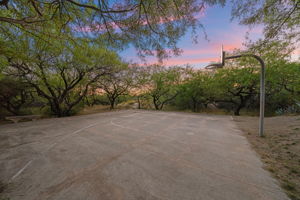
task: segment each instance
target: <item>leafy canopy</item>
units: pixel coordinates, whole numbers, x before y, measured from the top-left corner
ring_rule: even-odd
[[[31,0],[27,1],[7,0],[0,0],[0,26],[8,24],[23,30],[32,34],[48,35],[50,37],[60,37],[62,33],[67,33],[72,35],[89,37],[90,39],[99,43],[120,48],[127,44],[131,43],[137,48],[140,55],[155,55],[161,58],[166,57],[168,53],[178,54],[179,50],[176,45],[179,38],[191,27],[194,31],[202,26],[197,19],[206,6],[217,4],[223,4],[226,0],[166,0],[162,1],[152,0],[123,0],[119,1],[103,0],[49,0],[41,1]],[[169,48],[170,51],[164,50]]]
[[[276,38],[285,38],[289,39],[293,38],[296,42],[300,40],[300,0],[284,0],[286,1],[278,0],[233,0],[233,4],[232,15],[233,19],[237,19],[241,21],[239,23],[252,26],[257,25],[264,25],[264,33],[266,42],[271,39]]]

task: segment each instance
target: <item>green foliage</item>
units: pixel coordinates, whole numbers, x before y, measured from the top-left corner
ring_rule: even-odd
[[[13,79],[9,77],[5,77],[2,79],[0,79],[0,108],[2,108],[9,112],[10,114],[17,115],[24,114],[24,110],[23,108],[33,102],[34,99],[33,94],[33,90],[30,86],[30,85],[19,80]]]
[[[105,94],[98,94],[94,91],[92,89],[92,92],[85,97],[84,102],[87,106],[102,105],[109,105],[110,103]]]
[[[107,50],[115,48],[120,49],[132,43],[137,49],[140,56],[155,55],[159,58],[164,58],[171,54],[179,55],[180,51],[176,45],[179,38],[190,28],[194,31],[202,25],[196,20],[196,16],[207,5],[224,4],[226,0],[177,0],[155,1],[150,0],[132,1],[86,1],[80,0],[28,1],[2,0],[0,5],[0,84],[6,85],[2,90],[2,95],[7,94],[3,99],[11,101],[15,108],[14,114],[18,114],[22,104],[26,105],[30,98],[26,95],[24,103],[20,104],[23,92],[27,92],[27,86],[34,89],[38,102],[46,102],[51,113],[60,116],[71,115],[78,111],[85,103],[91,105],[104,102],[103,97],[99,97],[97,90],[104,91],[112,107],[120,101],[126,101],[129,93],[136,97],[140,105],[153,104],[156,109],[160,110],[167,104],[184,109],[190,109],[196,112],[206,107],[210,104],[233,111],[237,116],[242,108],[257,110],[259,93],[259,67],[257,62],[251,58],[244,58],[227,63],[230,67],[210,73],[195,71],[174,67],[151,66],[144,68],[131,68],[124,64],[114,52]],[[287,1],[283,4],[279,1],[272,0],[268,1],[243,1],[235,1],[233,16],[240,18],[242,23],[249,25],[258,24],[265,24],[265,40],[251,41],[246,45],[248,52],[255,53],[263,58],[267,66],[266,101],[267,110],[285,112],[298,111],[296,108],[300,100],[300,80],[299,63],[289,63],[289,56],[293,48],[291,43],[299,41],[299,1],[291,0]],[[8,88],[6,83],[8,76],[25,84],[11,84]]]
[[[136,96],[140,107],[148,108],[149,101],[153,104],[155,109],[161,110],[165,105],[169,105],[175,108],[184,110],[189,109],[195,112],[212,108],[226,109],[227,111],[231,111],[236,115],[240,115],[241,110],[245,110],[258,113],[259,106],[260,84],[260,64],[250,59],[240,59],[233,62],[227,63],[226,67],[215,71],[211,71],[193,70],[175,67],[151,66],[140,69],[137,76],[140,77],[139,84],[139,92]],[[266,113],[271,115],[289,112],[300,112],[300,93],[300,63],[296,62],[289,62],[281,52],[272,53],[270,49],[263,57],[267,60],[266,73]],[[271,59],[271,57],[279,53],[278,59]],[[273,46],[273,50],[278,49]]]
[[[175,100],[174,105],[179,107],[183,109],[190,109],[194,112],[198,111],[202,108],[206,108],[209,103],[213,101],[213,95],[214,91],[212,87],[212,76],[209,74],[205,72],[199,71],[200,72],[196,72],[190,73],[190,77],[183,83],[179,85],[179,93]]]
[[[72,37],[72,35],[82,36],[99,44],[114,47],[121,48],[131,43],[137,48],[140,55],[155,55],[161,58],[165,57],[170,53],[178,54],[180,52],[176,45],[179,38],[190,28],[191,28],[195,34],[197,29],[202,28],[202,26],[197,19],[197,15],[204,10],[205,6],[210,6],[216,4],[224,4],[225,0],[188,0],[173,0],[155,1],[151,0],[131,1],[115,1],[103,0],[99,1],[89,0],[68,0],[38,1],[32,0],[26,1],[4,0],[0,2],[0,26],[9,26],[25,32],[36,37],[41,37],[47,41],[52,42],[50,38],[58,38],[66,34]],[[5,32],[1,28],[0,32]],[[164,50],[171,49],[171,51]]]
[[[227,68],[218,70],[214,76],[214,81],[215,87],[218,91],[215,97],[215,101],[221,103],[226,103],[231,105],[235,115],[239,115],[242,108],[246,107],[251,98],[256,98],[258,93],[259,73],[259,69],[250,67],[243,68]]]
[[[4,73],[22,80],[35,89],[38,95],[47,101],[52,113],[60,117],[65,116],[72,115],[74,111],[79,109],[83,99],[87,94],[92,83],[96,82],[99,78],[111,72],[115,66],[121,63],[120,59],[115,53],[102,48],[98,48],[84,43],[80,47],[66,41],[62,41],[54,40],[55,47],[38,39],[24,36],[17,47],[13,42],[9,47],[12,49],[16,48],[20,50],[21,55],[10,54],[8,50],[2,54],[7,61],[8,65],[4,69]]]
[[[165,104],[169,102],[175,98],[179,93],[179,89],[177,86],[180,82],[180,73],[182,69],[174,67],[175,68],[166,68],[162,66],[151,66],[149,67],[150,73],[150,78],[148,84],[150,89],[149,90],[147,94],[152,98],[152,101],[154,106],[156,110],[161,110]]]
[[[279,113],[300,111],[300,104],[299,106],[300,98],[300,63],[281,63],[283,62],[272,65],[274,66],[267,68],[266,75],[266,82],[267,108],[278,111]]]
[[[104,91],[110,104],[110,109],[114,109],[115,105],[119,102],[118,100],[123,96],[128,95],[130,87],[133,86],[133,71],[129,68],[127,64],[119,64],[121,65],[116,65],[114,70],[104,76],[96,81],[94,85],[94,92],[92,93],[96,93],[98,89],[100,89]]]
[[[264,32],[267,43],[269,39],[277,37],[278,38],[284,38],[298,40],[300,39],[299,29],[300,21],[299,14],[300,4],[299,0],[288,0],[284,1],[272,0],[234,0],[233,3],[232,17],[239,19],[242,24],[250,25],[251,26],[260,24],[264,25]]]
[[[295,49],[295,44],[290,40],[276,39],[270,40],[266,43],[264,39],[260,39],[255,42],[251,41],[252,40],[246,42],[245,47],[247,48],[247,52],[250,53],[260,56],[263,59],[266,66],[270,66],[277,65],[280,63],[284,63],[289,62],[290,59],[291,61],[291,54]],[[245,64],[248,66],[256,66],[258,62],[256,59],[249,57],[245,57],[240,59],[239,58],[240,62],[237,62],[239,66],[243,66]]]

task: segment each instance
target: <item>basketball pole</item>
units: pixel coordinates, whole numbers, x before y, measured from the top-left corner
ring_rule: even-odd
[[[262,58],[254,54],[243,54],[232,56],[226,57],[225,51],[223,50],[223,46],[222,44],[221,51],[221,63],[219,63],[211,64],[205,67],[209,69],[218,68],[223,68],[225,64],[225,60],[233,59],[243,57],[252,57],[259,61],[260,65],[261,65],[260,78],[260,107],[259,126],[259,136],[262,137],[264,136],[264,124],[265,104],[265,64]]]

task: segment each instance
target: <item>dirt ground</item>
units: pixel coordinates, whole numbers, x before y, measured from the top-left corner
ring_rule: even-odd
[[[270,117],[265,119],[265,137],[262,138],[258,137],[258,117],[250,117],[240,116],[238,117],[234,117],[234,120],[242,131],[243,131],[255,150],[260,156],[265,165],[265,168],[271,172],[279,181],[281,185],[292,200],[300,200],[300,116],[284,116]]]

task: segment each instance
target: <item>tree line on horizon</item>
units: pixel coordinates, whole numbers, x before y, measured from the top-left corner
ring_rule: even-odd
[[[229,62],[223,69],[211,70],[196,69],[186,66],[174,66],[166,67],[161,65],[139,66],[125,62],[115,53],[106,49],[89,46],[74,47],[64,43],[56,43],[55,48],[32,38],[23,38],[22,43],[18,43],[19,54],[15,57],[9,54],[0,62],[6,66],[2,70],[0,82],[0,107],[5,110],[1,115],[22,115],[34,112],[61,117],[75,114],[86,106],[103,105],[109,105],[110,109],[114,109],[121,102],[129,102],[138,104],[137,108],[162,110],[166,108],[177,110],[190,110],[194,112],[208,111],[211,107],[231,112],[235,115],[240,115],[242,109],[258,113],[259,103],[259,92],[260,66],[258,62],[251,58],[244,58]],[[290,61],[290,53],[292,49],[288,49],[285,42],[276,41],[262,50],[254,52],[262,57],[266,63],[266,111],[271,114],[294,113],[300,112],[300,63]]]
[[[49,1],[31,1],[0,0],[0,115],[21,115],[33,113],[43,113],[60,117],[73,115],[86,106],[92,106],[96,104],[108,104],[112,110],[119,103],[123,101],[137,102],[139,108],[162,110],[171,107],[175,109],[189,110],[199,112],[210,106],[230,111],[239,116],[241,109],[257,110],[259,91],[259,72],[258,63],[250,58],[228,62],[226,68],[213,71],[202,71],[180,66],[167,67],[159,66],[138,67],[131,63],[126,63],[116,53],[132,44],[136,48],[139,56],[155,55],[160,60],[179,54],[180,50],[177,46],[178,39],[191,30],[195,39],[198,32],[206,32],[197,16],[200,12],[204,12],[207,7],[217,5],[225,6],[226,1],[202,0],[180,0],[154,1],[148,0],[116,2],[112,5],[110,1],[55,0]],[[247,25],[264,24],[264,38],[255,42],[247,41],[246,51],[261,55],[267,64],[266,102],[267,110],[274,113],[299,112],[299,62],[290,62],[289,55],[299,41],[299,1],[289,0],[283,5],[275,1],[265,1],[258,6],[256,1],[239,1],[233,3],[232,17]]]

